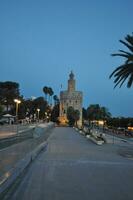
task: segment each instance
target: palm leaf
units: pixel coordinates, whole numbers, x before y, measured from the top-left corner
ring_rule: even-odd
[[[127,54],[128,56],[132,56],[132,54],[123,50],[119,50],[119,52],[121,52]]]
[[[133,45],[133,34],[132,36],[128,35],[127,35],[125,39],[129,42],[127,43],[131,43],[129,44]]]
[[[121,76],[120,80],[118,81],[117,82],[115,81],[116,79],[114,80],[114,83],[117,83],[115,84],[114,88],[116,88],[116,86],[118,86],[120,84],[120,88],[128,77],[129,75],[129,73],[126,74],[126,75]],[[122,83],[121,82],[122,82]],[[121,84],[120,83],[121,83]]]
[[[126,66],[129,64],[125,64],[127,65],[124,65],[122,69],[121,69],[117,72],[114,74],[114,77],[123,75],[124,74],[128,71],[128,67]]]
[[[128,78],[129,74],[127,74],[121,83],[119,87],[121,88],[121,87],[126,80]]]
[[[123,69],[119,69],[119,71],[113,75],[115,76],[113,77],[116,77],[114,81],[114,83],[116,83],[114,87],[114,88],[118,85],[119,85],[120,82],[123,82],[120,84],[120,88],[122,86],[125,81],[128,77],[129,76],[130,76],[130,78],[127,85],[128,88],[131,87],[131,86],[133,82],[133,77],[129,75],[132,74],[131,75],[133,74],[133,65],[131,64],[127,64],[129,65],[125,65]]]
[[[128,79],[127,87],[130,88],[133,82],[133,72],[130,76],[129,81]]]
[[[112,78],[113,75],[115,79],[114,80],[115,86],[113,87],[115,87],[120,84],[120,88],[128,77],[127,87],[130,88],[133,83],[133,52],[132,54],[133,50],[133,35],[128,35],[125,37],[125,41],[121,40],[119,41],[123,44],[132,52],[128,52],[123,50],[119,50],[119,52],[117,53],[112,54],[112,56],[118,56],[122,57],[126,59],[123,65],[121,65],[114,70],[109,77],[110,78]]]
[[[129,49],[131,49],[129,50],[133,52],[133,46],[131,45],[130,45],[124,41],[122,40],[118,40],[123,44]]]
[[[130,57],[128,55],[120,53],[115,53],[110,55],[115,56],[119,56],[127,58]]]
[[[128,72],[125,73],[116,77],[114,81],[114,83],[116,83],[120,80],[121,80],[128,74],[130,73]]]
[[[111,73],[112,74],[108,77],[110,78],[118,71],[122,68],[123,68],[123,65],[122,65],[118,67]]]
[[[119,77],[118,75],[116,79],[115,77],[114,83],[120,82],[118,81],[121,80],[126,76],[124,75],[119,75]]]

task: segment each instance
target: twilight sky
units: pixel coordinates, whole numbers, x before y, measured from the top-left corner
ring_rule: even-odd
[[[73,70],[77,83],[77,89],[83,91],[84,95],[84,107],[88,107],[88,105],[98,103],[102,106],[106,106],[113,115],[114,116],[128,116],[133,117],[133,111],[132,107],[133,99],[133,89],[127,89],[125,86],[120,89],[119,88],[113,89],[113,81],[108,78],[110,74],[123,60],[116,57],[111,57],[111,53],[115,53],[120,49],[126,49],[119,41],[119,39],[124,39],[125,35],[133,33],[133,0],[45,0],[1,0],[0,3],[0,81],[17,81],[20,85],[20,91],[25,97],[38,96],[43,96],[42,90],[43,86],[51,86],[57,95],[59,95],[61,83],[63,86],[63,90],[65,90],[67,86],[67,81],[70,70]]]

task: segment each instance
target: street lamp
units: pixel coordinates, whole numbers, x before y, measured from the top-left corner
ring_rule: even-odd
[[[18,120],[18,105],[22,102],[20,100],[16,99],[14,99],[14,101],[16,104],[16,120]]]
[[[37,109],[38,115],[38,121],[39,119],[39,115],[40,109],[39,108]]]

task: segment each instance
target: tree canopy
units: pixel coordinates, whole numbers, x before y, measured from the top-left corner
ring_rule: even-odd
[[[7,110],[8,110],[8,106],[11,105],[15,104],[14,103],[14,99],[15,99],[20,97],[19,88],[19,84],[15,82],[7,81],[5,82],[0,82],[0,101],[2,105],[6,105],[7,106]]]
[[[51,114],[51,121],[56,122],[58,122],[59,112],[59,104],[56,104],[53,108]]]
[[[50,87],[44,86],[43,89],[43,93],[44,91],[46,102],[47,100],[49,104],[52,105],[52,97],[54,93],[53,89]],[[47,99],[47,95],[49,95],[48,97]]]
[[[104,120],[111,117],[111,114],[106,107],[102,107],[98,104],[91,104],[87,109],[87,118],[90,120]]]
[[[67,118],[69,122],[69,125],[73,126],[75,123],[77,126],[77,121],[78,121],[80,117],[80,113],[79,110],[74,110],[74,109],[71,105],[69,108],[68,106],[67,113]]]
[[[40,113],[39,114],[40,118],[44,118],[44,114],[47,109],[47,105],[48,107],[47,103],[43,97],[39,97],[33,100],[34,99],[21,99],[21,103],[19,107],[18,117],[21,119],[25,118],[26,117],[33,119],[36,114],[37,116],[37,109],[40,109]],[[15,114],[15,107],[11,110],[12,114]]]

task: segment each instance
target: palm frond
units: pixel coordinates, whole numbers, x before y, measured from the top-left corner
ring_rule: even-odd
[[[123,50],[120,50],[118,51],[126,54],[129,56],[132,56],[132,54],[128,52]]]
[[[125,75],[126,74],[120,74],[122,75],[118,75],[117,77],[113,76],[115,77],[114,83],[116,83],[122,78],[123,79]]]
[[[133,82],[133,72],[130,76],[129,81],[128,79],[127,87],[130,88]]]
[[[127,58],[130,57],[128,55],[120,53],[115,53],[110,55],[115,56],[119,56]]]
[[[123,65],[122,65],[118,67],[111,73],[112,74],[108,77],[111,78],[115,73],[115,72],[119,71],[122,67],[123,69]]]
[[[127,74],[121,83],[119,87],[120,89],[121,87],[124,83],[125,82],[129,75],[130,74]]]
[[[133,73],[133,64],[132,63],[128,63],[128,64],[123,65],[123,67],[116,72],[115,71],[114,77],[120,76],[127,73],[127,72],[132,73]]]
[[[124,78],[127,74],[129,74],[128,70],[126,73],[119,75],[116,77],[115,78],[114,83],[116,83],[120,80]]]
[[[122,69],[121,69],[117,72],[114,74],[114,77],[123,75],[124,74],[127,72],[128,72],[128,64],[124,65]]]
[[[132,45],[133,45],[133,33],[131,37],[131,35],[127,35],[125,38],[128,42],[129,43]]]
[[[114,88],[118,85],[120,84],[120,88],[122,86],[126,79],[130,76],[130,78],[128,82],[127,87],[131,87],[131,86],[133,82],[133,77],[129,75],[133,75],[133,65],[131,64],[127,64],[129,65],[125,65],[122,69],[118,69],[120,70],[114,74],[114,77],[116,77],[114,81],[114,83],[116,83],[114,87]]]
[[[118,40],[123,44],[129,49],[131,49],[129,50],[133,52],[133,46],[131,45],[130,45],[124,41],[122,40]]]
[[[129,73],[126,74],[126,75],[121,76],[121,78],[119,79],[119,81],[118,81],[117,82],[115,81],[116,79],[114,80],[114,83],[117,83],[115,84],[114,88],[116,88],[116,86],[118,86],[120,84],[120,87],[122,86],[123,83],[125,82],[125,81],[128,77],[129,76]],[[121,82],[122,82],[122,83]],[[121,84],[120,83],[121,83]]]
[[[113,71],[109,77],[110,78],[114,77],[114,84],[115,84],[114,88],[119,85],[120,85],[120,88],[126,80],[128,77],[127,87],[130,88],[133,83],[133,35],[128,35],[125,37],[125,41],[121,40],[118,40],[127,47],[131,52],[128,52],[124,50],[119,50],[119,52],[117,53],[112,54],[112,56],[117,56],[124,57],[125,59],[125,60],[124,64],[119,66]]]
[[[125,63],[132,63],[133,65],[133,55],[129,56]]]

